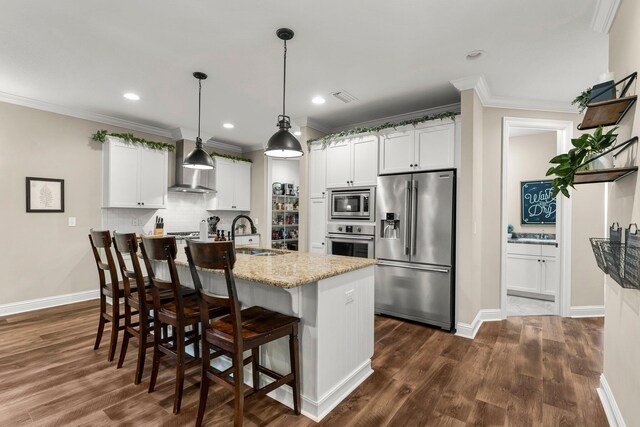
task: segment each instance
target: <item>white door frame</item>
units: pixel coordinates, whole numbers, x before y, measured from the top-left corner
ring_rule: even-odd
[[[503,117],[502,166],[501,189],[501,294],[500,298],[501,316],[504,320],[507,316],[506,256],[507,248],[507,232],[508,220],[507,193],[508,161],[510,130],[514,128],[539,129],[557,132],[557,154],[565,153],[570,150],[573,133],[574,123],[570,121],[508,117]],[[572,204],[571,200],[559,195],[557,212],[556,235],[559,239],[559,281],[558,303],[560,316],[566,317],[570,316],[571,298],[571,212]]]

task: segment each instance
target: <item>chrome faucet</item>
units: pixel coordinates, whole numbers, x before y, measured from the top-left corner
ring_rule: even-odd
[[[242,218],[244,218],[248,220],[250,224],[252,234],[256,234],[257,230],[252,220],[249,216],[242,214],[234,218],[234,219],[231,226],[231,241],[235,242],[235,225],[238,220]]]

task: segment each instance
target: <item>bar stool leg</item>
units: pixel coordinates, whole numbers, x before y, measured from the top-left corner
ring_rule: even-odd
[[[244,375],[243,355],[242,351],[240,351],[233,354],[233,381],[235,386],[234,407],[234,427],[243,427],[244,395]]]
[[[197,418],[196,423],[196,427],[201,427],[203,419],[206,408],[207,401],[209,388],[209,380],[206,376],[206,372],[203,367],[201,382],[200,389],[200,397]],[[207,351],[206,349],[202,351]]]
[[[96,337],[95,345],[94,346],[94,350],[98,350],[101,341],[104,329],[105,321],[101,310],[99,321],[98,329]]]
[[[185,358],[185,331],[183,327],[175,328],[177,332],[176,343],[177,362],[176,367],[176,378],[174,402],[173,413],[175,414],[179,413],[181,404],[184,382],[184,374],[185,368],[184,364]]]
[[[293,394],[294,411],[296,415],[300,415],[300,405],[301,401],[300,392],[300,383],[299,360],[298,324],[294,324],[292,333],[290,336],[290,362],[292,371],[294,374],[294,378],[291,383]]]
[[[140,329],[139,339],[138,356],[136,367],[136,371],[134,380],[134,384],[136,385],[140,384],[143,374],[146,355],[147,342],[148,328],[149,321],[147,316],[145,313],[141,312],[139,316]]]
[[[259,347],[257,347],[252,349],[252,370],[253,384],[253,388],[256,392],[259,388],[259,376],[258,367],[260,360],[260,352]]]
[[[115,300],[113,302],[112,322],[112,326],[110,342],[109,348],[108,361],[111,362],[114,360],[117,344],[119,329],[120,322],[119,321],[119,301]]]

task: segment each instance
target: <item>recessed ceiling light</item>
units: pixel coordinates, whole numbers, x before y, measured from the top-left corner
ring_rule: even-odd
[[[470,61],[479,59],[485,56],[486,56],[486,51],[482,50],[472,50],[466,54],[466,60]]]
[[[324,104],[326,102],[324,98],[320,96],[317,96],[313,98],[312,101],[314,104]]]
[[[224,128],[229,129],[233,129],[234,127],[234,125],[230,123],[224,123],[223,126]]]
[[[299,131],[295,131],[294,134],[296,136],[300,136],[301,134],[301,132]]]
[[[140,99],[140,96],[134,93],[129,93],[131,92],[127,93],[126,93],[123,95],[126,99],[136,101]]]

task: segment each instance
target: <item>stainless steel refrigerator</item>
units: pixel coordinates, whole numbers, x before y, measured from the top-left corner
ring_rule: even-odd
[[[455,247],[455,170],[384,176],[378,177],[376,200],[376,234],[375,255],[378,260],[375,277],[375,308],[377,312],[437,326],[450,331],[454,331],[454,309],[455,287],[454,275]]]

